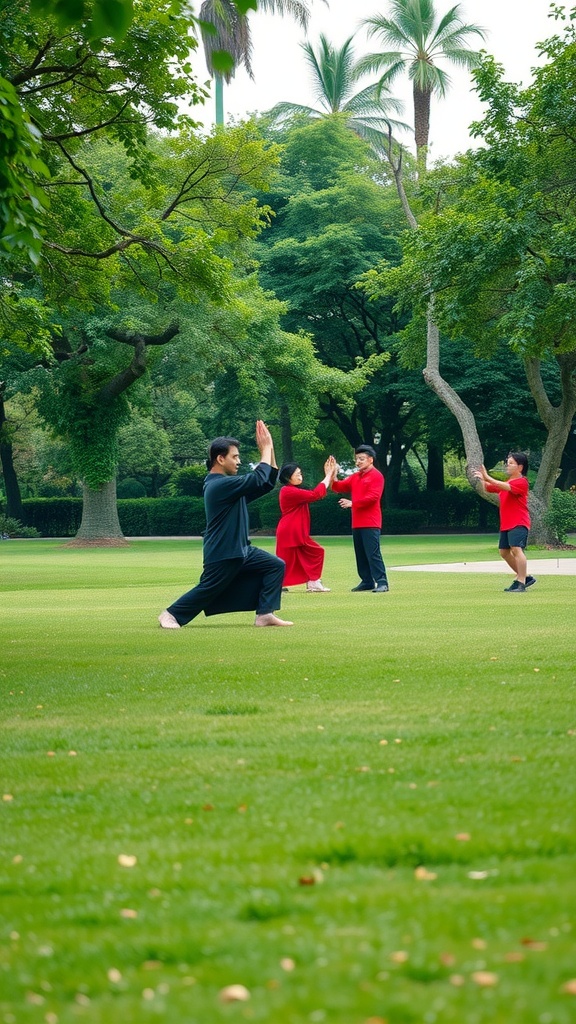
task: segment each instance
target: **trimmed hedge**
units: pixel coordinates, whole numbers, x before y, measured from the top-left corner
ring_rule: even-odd
[[[409,534],[424,530],[468,530],[481,529],[498,531],[498,508],[481,500],[474,492],[448,487],[444,492],[424,492],[413,494],[401,494],[399,507],[384,510],[383,534]],[[118,499],[118,509],[121,528],[126,536],[164,536],[201,535],[206,528],[203,499],[198,497]],[[23,521],[26,526],[35,527],[43,537],[66,537],[75,535],[81,525],[82,499],[71,497],[25,499]],[[312,535],[345,535],[351,532],[350,513],[339,509],[337,495],[329,493],[325,499],[310,505]],[[280,516],[277,487],[275,490],[248,505],[251,531],[261,530],[273,535]]]
[[[32,498],[23,500],[23,521],[25,525],[35,527],[43,537],[62,537],[75,536],[80,526],[82,514],[82,499],[73,497],[54,497],[52,498]]]

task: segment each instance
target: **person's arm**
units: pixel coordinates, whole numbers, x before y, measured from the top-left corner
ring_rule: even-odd
[[[484,465],[482,465],[479,470],[475,471],[474,475],[480,481],[483,486],[484,490],[493,491],[511,491],[512,487],[508,481],[497,480],[489,475]]]
[[[271,466],[276,469],[278,468],[275,456],[272,436],[269,430],[266,426],[263,421],[259,420],[256,423],[256,441],[260,454],[260,461]]]

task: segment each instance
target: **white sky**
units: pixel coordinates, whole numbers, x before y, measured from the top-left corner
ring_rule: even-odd
[[[225,118],[241,119],[251,112],[263,112],[282,100],[316,106],[304,57],[299,45],[307,37],[290,18],[251,13],[254,82],[240,69],[229,86],[225,86]],[[548,17],[549,0],[461,0],[464,22],[481,25],[487,32],[484,44],[477,36],[469,36],[472,47],[484,48],[504,66],[507,79],[527,85],[531,78],[530,71],[538,62],[535,44],[559,31],[559,24]],[[450,74],[452,86],[446,100],[432,99],[430,153],[432,160],[451,156],[471,146],[468,130],[469,123],[481,116],[483,108],[472,91],[469,76],[464,72],[443,63],[443,68]],[[355,33],[355,57],[378,50],[378,39],[368,40],[365,29],[360,27],[361,20],[376,14],[385,14],[388,7],[386,0],[330,0],[328,8],[321,0],[310,0],[312,12],[307,38],[315,46],[321,32],[337,47]],[[412,122],[411,88],[407,78],[399,78],[393,87],[393,94],[402,99],[405,105],[401,120]],[[214,106],[211,98],[206,105],[204,122],[207,127],[212,123]],[[199,52],[195,59],[198,80],[204,80],[206,73]],[[444,13],[458,0],[436,0],[438,12]],[[190,113],[198,120],[199,110],[196,106]]]

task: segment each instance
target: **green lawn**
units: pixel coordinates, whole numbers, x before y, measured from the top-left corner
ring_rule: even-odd
[[[160,631],[156,614],[198,578],[201,554],[199,541],[139,541],[125,549],[81,551],[48,540],[0,543],[1,615],[0,1024],[143,1024],[207,1024],[245,1020],[278,1024],[572,1024],[576,1014],[575,930],[576,684],[576,577],[542,577],[526,595],[506,595],[507,574],[394,573],[389,595],[350,594],[356,579],[350,538],[326,540],[325,595],[287,594],[281,612],[295,621],[294,629],[253,629],[251,614],[198,619],[181,631]],[[387,566],[496,558],[496,537],[383,538]],[[218,993],[231,983],[247,986],[250,1000],[224,1004]]]

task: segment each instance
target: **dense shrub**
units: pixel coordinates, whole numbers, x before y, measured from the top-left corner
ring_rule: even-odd
[[[142,483],[136,479],[131,477],[129,477],[118,482],[117,489],[117,495],[118,499],[130,499],[146,497],[146,489]]]
[[[43,537],[61,537],[74,536],[79,529],[82,515],[82,499],[71,497],[56,497],[52,498],[32,498],[23,500],[23,520],[25,525],[35,527]]]
[[[479,498],[474,492],[449,488],[442,492],[421,492],[400,495],[398,508],[384,509],[383,533],[391,534],[413,533],[423,530],[498,530],[498,508]],[[125,536],[198,536],[205,530],[205,517],[202,497],[181,497],[168,498],[127,498],[118,500],[119,520]],[[82,498],[25,498],[23,525],[34,527],[45,537],[61,537],[74,536],[79,528],[82,514]],[[351,533],[351,517],[349,512],[339,508],[337,495],[329,493],[326,498],[310,506],[312,535],[345,535]],[[274,534],[280,515],[278,496],[280,489],[276,489],[248,505],[250,530]]]
[[[498,507],[479,497],[472,489],[462,490],[457,487],[449,487],[442,491],[429,491],[410,493],[400,493],[397,507],[424,512],[424,519],[420,528],[448,530],[498,529]]]
[[[551,531],[557,542],[561,544],[566,544],[569,532],[576,530],[576,491],[573,487],[568,491],[563,491],[555,487],[552,492],[549,507],[544,517],[545,524]]]
[[[426,517],[424,512],[420,510],[392,509],[384,510],[382,533],[390,535],[407,534],[412,534],[418,532],[425,524]]]
[[[207,473],[206,464],[201,465],[192,465],[184,467],[174,472],[170,480],[169,487],[170,493],[176,496],[202,497],[204,481]]]
[[[21,538],[35,538],[39,536],[38,531],[33,527],[23,525],[21,521],[12,517],[7,516],[2,512],[0,512],[0,539]]]
[[[206,524],[203,500],[199,498],[141,498],[118,500],[118,510],[120,523],[124,536],[199,536],[205,529]]]

